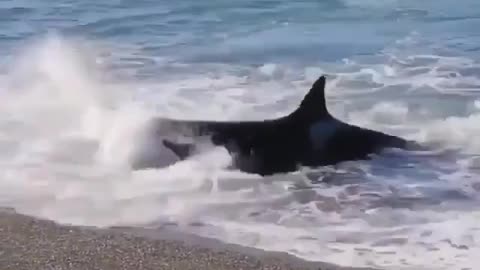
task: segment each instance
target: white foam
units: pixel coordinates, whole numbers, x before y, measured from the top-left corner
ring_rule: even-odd
[[[435,105],[423,103],[422,110],[412,109],[408,97],[419,97],[426,85],[436,90],[428,95],[440,95],[447,85],[450,92],[463,88],[463,77],[445,78],[447,72],[473,67],[476,63],[462,58],[426,56],[404,57],[386,54],[387,60],[363,66],[360,61],[352,60],[327,83],[328,108],[345,121],[425,141],[441,141],[462,150],[458,153],[440,151],[423,154],[392,153],[377,157],[370,161],[345,163],[334,168],[303,169],[295,173],[264,178],[226,169],[232,160],[225,149],[210,147],[200,154],[185,161],[168,163],[166,168],[132,171],[129,165],[132,155],[140,154],[136,146],[142,146],[141,154],[165,154],[165,159],[173,158],[145,134],[147,121],[152,115],[161,114],[183,118],[210,119],[259,118],[284,114],[294,109],[314,80],[319,67],[306,67],[304,75],[285,67],[271,64],[251,69],[252,77],[238,76],[234,69],[212,74],[178,74],[174,79],[162,81],[142,81],[129,77],[116,82],[117,72],[108,68],[111,61],[121,64],[126,52],[106,47],[99,48],[86,40],[91,51],[55,35],[33,43],[19,53],[0,82],[0,205],[13,207],[22,212],[69,223],[103,226],[126,225],[152,226],[170,221],[187,230],[233,242],[274,250],[287,251],[305,258],[352,266],[375,266],[394,269],[442,269],[473,268],[479,263],[474,254],[478,253],[478,187],[473,180],[478,176],[478,160],[468,155],[480,152],[477,140],[478,112],[474,109],[465,116],[443,118],[434,113]],[[408,85],[396,89],[393,97],[381,94],[400,84]],[[107,58],[97,51],[112,50]],[[468,82],[474,84],[478,78],[468,75]],[[368,82],[368,87],[358,81]],[[264,75],[256,77],[256,71]]]
[[[408,108],[403,104],[399,102],[379,102],[369,109],[367,111],[353,112],[349,114],[350,121],[355,121],[359,125],[372,124],[372,122],[376,124],[385,125],[406,125],[408,118]]]

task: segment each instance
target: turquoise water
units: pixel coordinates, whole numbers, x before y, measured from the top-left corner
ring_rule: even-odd
[[[0,1],[0,167],[0,206],[13,206],[21,212],[68,223],[100,226],[125,225],[164,227],[168,226],[244,245],[288,252],[307,259],[325,261],[348,266],[371,266],[389,269],[474,269],[479,262],[475,255],[480,249],[479,218],[480,104],[480,1],[343,0],[309,1],[120,1],[57,1],[50,3],[26,1]],[[327,74],[327,105],[335,116],[347,122],[399,135],[432,146],[432,153],[386,153],[368,161],[351,162],[328,168],[303,168],[294,173],[265,178],[227,170],[230,158],[224,149],[214,148],[188,161],[173,163],[171,154],[143,137],[147,119],[155,115],[202,119],[256,119],[279,116],[292,111],[315,79],[322,74]],[[131,155],[160,155],[172,165],[158,170],[131,171],[128,165]]]

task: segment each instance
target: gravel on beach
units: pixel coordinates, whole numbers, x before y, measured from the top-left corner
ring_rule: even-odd
[[[131,228],[112,228],[102,229],[98,228],[61,225],[54,222],[23,215],[10,211],[0,211],[0,269],[4,270],[63,269],[73,269],[77,270],[86,269],[118,270],[123,269],[133,270],[142,269],[179,269],[183,270],[192,269],[198,270],[205,269],[213,270],[220,269],[319,269],[323,270],[344,269],[349,269],[319,262],[308,262],[284,253],[270,252],[223,243],[217,240],[199,237],[172,231],[161,231]]]

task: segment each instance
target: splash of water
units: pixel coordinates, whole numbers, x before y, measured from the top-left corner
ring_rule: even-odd
[[[263,178],[225,169],[231,161],[226,150],[218,147],[184,162],[173,162],[163,169],[132,171],[129,165],[133,154],[160,154],[163,150],[144,134],[149,119],[160,111],[177,115],[184,108],[183,116],[194,115],[196,106],[187,99],[192,98],[205,103],[215,101],[219,106],[201,113],[208,118],[219,114],[228,119],[252,109],[238,101],[239,97],[260,109],[257,115],[281,114],[293,107],[303,94],[318,68],[308,66],[301,75],[286,66],[268,64],[250,72],[255,81],[233,74],[217,77],[199,76],[152,83],[136,79],[117,81],[108,68],[109,61],[122,60],[103,57],[100,49],[93,45],[88,49],[56,35],[34,43],[22,50],[0,82],[0,164],[2,168],[0,179],[0,205],[11,206],[22,212],[74,224],[105,226],[116,225],[160,226],[172,224],[187,230],[233,242],[269,249],[287,251],[306,258],[348,265],[413,268],[427,265],[447,268],[448,263],[467,266],[475,265],[472,256],[480,246],[477,242],[478,188],[472,180],[478,174],[478,159],[469,155],[480,152],[480,146],[475,141],[479,112],[468,92],[459,92],[458,109],[472,103],[468,110],[446,118],[426,101],[419,106],[412,105],[411,99],[434,98],[442,94],[441,89],[466,89],[465,80],[471,85],[479,84],[474,76],[448,77],[453,72],[461,73],[478,65],[465,59],[428,56],[400,58],[393,56],[378,65],[361,65],[352,60],[331,79],[327,93],[332,111],[346,121],[403,135],[426,142],[441,141],[445,145],[456,145],[456,152],[439,152],[424,156],[406,153],[379,156],[368,162],[355,162],[327,168],[305,169],[288,175]],[[360,99],[375,91],[375,100]],[[348,103],[350,95],[356,95],[355,105]],[[162,158],[175,159],[166,152]]]

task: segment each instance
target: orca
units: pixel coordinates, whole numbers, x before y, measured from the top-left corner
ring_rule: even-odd
[[[295,171],[301,166],[312,167],[331,165],[344,161],[370,159],[371,154],[379,152],[387,148],[398,148],[405,149],[416,143],[399,137],[345,123],[332,116],[327,109],[325,95],[325,88],[326,80],[325,76],[320,76],[314,83],[296,110],[289,114],[279,118],[256,121],[195,121],[160,118],[152,120],[163,129],[167,128],[171,132],[193,138],[194,142],[183,143],[169,139],[162,139],[163,145],[177,155],[180,160],[185,159],[195,154],[198,150],[200,138],[208,137],[213,145],[225,147],[233,158],[232,166],[244,172],[258,174],[262,176]]]

